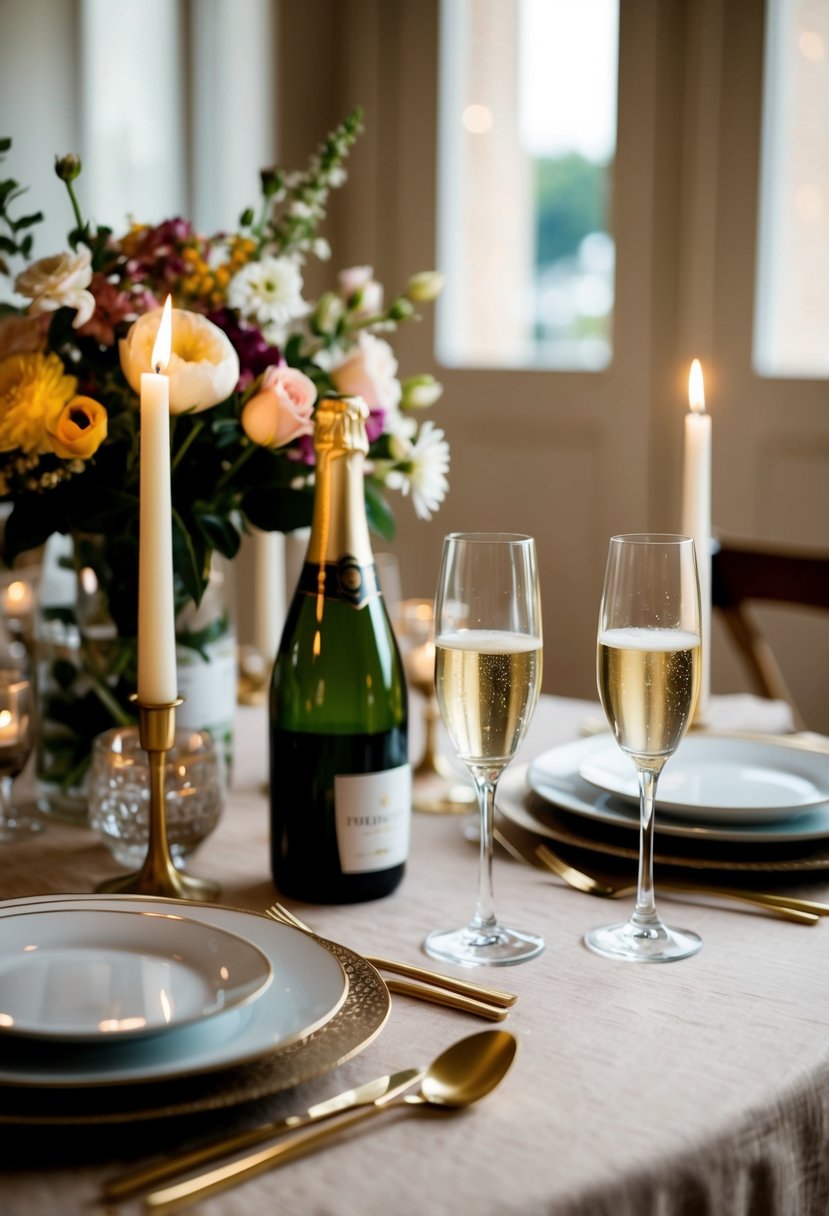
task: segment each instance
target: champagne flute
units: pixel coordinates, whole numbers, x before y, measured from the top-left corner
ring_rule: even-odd
[[[634,534],[611,538],[600,612],[597,652],[597,680],[601,702],[617,743],[637,767],[640,795],[640,853],[637,896],[634,910],[628,922],[591,930],[584,939],[590,949],[607,957],[644,962],[668,962],[694,955],[703,942],[694,932],[666,927],[656,912],[653,885],[654,808],[658,776],[688,730],[699,690],[701,657],[699,586],[693,540],[685,536]]]
[[[32,749],[32,695],[30,682],[20,670],[6,668],[0,670],[0,842],[7,843],[29,838],[43,829],[43,824],[33,816],[19,814],[12,809],[11,796],[13,782],[25,766]]]
[[[469,965],[508,965],[532,958],[544,949],[543,939],[534,934],[502,927],[495,917],[492,879],[494,801],[497,783],[525,734],[536,705],[541,684],[542,650],[540,602],[535,545],[530,536],[496,533],[454,533],[445,538],[435,607],[436,689],[441,715],[457,754],[470,771],[477,791],[481,824],[478,891],[475,914],[466,928],[430,932],[423,945],[427,954],[440,960]]]

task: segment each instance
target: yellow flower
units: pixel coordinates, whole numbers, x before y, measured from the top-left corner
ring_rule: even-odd
[[[19,448],[28,453],[45,453],[52,450],[48,432],[52,430],[66,404],[76,394],[77,382],[75,378],[66,374],[63,363],[56,354],[29,353],[11,355],[0,361],[0,451],[8,451]]]
[[[108,420],[106,409],[96,401],[86,396],[76,396],[65,406],[49,436],[49,440],[56,455],[65,459],[79,458],[85,460],[93,456],[107,436]]]

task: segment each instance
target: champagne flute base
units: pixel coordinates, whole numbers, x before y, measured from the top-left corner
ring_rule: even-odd
[[[692,931],[669,928],[657,918],[651,923],[640,924],[632,920],[619,924],[592,929],[585,935],[584,942],[590,950],[604,957],[626,961],[650,963],[662,963],[676,961],[694,955],[702,946],[702,939]]]
[[[424,939],[423,949],[431,957],[437,960],[467,966],[500,966],[517,964],[538,956],[544,950],[544,940],[540,936],[523,931],[511,930],[497,924],[487,927],[470,926],[456,930],[435,930]]]

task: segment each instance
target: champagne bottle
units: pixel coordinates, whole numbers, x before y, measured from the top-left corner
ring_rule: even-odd
[[[412,780],[407,753],[407,693],[401,660],[375,572],[364,505],[363,465],[368,446],[365,428],[368,409],[359,397],[321,400],[315,415],[316,489],[312,528],[303,570],[286,621],[273,670],[270,699],[271,854],[274,883],[282,894],[316,903],[358,902],[390,894],[401,880],[408,851]]]

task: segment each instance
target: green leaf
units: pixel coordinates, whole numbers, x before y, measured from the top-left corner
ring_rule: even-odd
[[[297,366],[299,361],[302,343],[302,335],[297,332],[291,335],[286,344],[283,352],[286,362],[291,366]]]
[[[206,663],[210,660],[206,651],[207,647],[220,638],[224,637],[228,629],[228,614],[223,613],[199,631],[189,631],[178,629],[176,633],[176,642],[198,652]]]
[[[209,546],[216,549],[226,558],[233,559],[237,554],[241,544],[241,535],[228,518],[213,513],[200,511],[194,512],[195,522],[201,529]]]
[[[279,531],[288,532],[310,525],[313,509],[313,491],[300,491],[287,488],[275,488],[264,490],[254,490],[244,495],[241,502],[242,510],[250,523],[265,531]]]
[[[42,222],[44,217],[41,211],[29,215],[21,217],[13,222],[12,227],[14,231],[30,227],[37,223]]]
[[[367,478],[365,484],[366,509],[369,528],[385,540],[393,540],[395,533],[395,525],[393,515],[379,489],[379,483]]]
[[[187,594],[197,605],[200,603],[206,586],[204,575],[207,555],[204,551],[200,560],[195,543],[180,514],[174,508],[173,513],[173,544],[175,569],[182,581]]]

